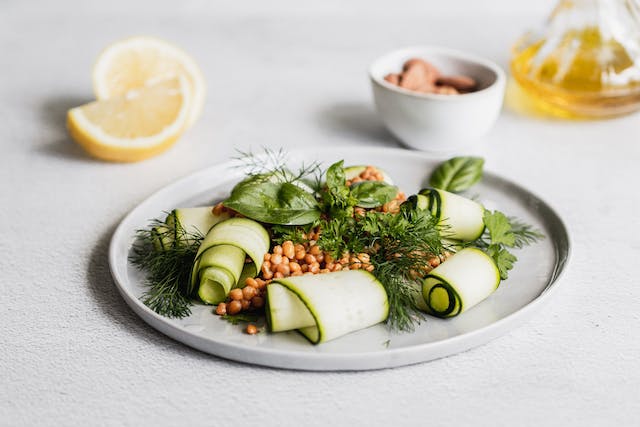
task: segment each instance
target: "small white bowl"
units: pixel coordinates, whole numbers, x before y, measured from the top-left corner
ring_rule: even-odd
[[[474,55],[441,47],[426,47],[410,47],[394,51],[379,58],[370,66],[370,75],[376,107],[382,120],[391,133],[408,146],[419,150],[443,153],[460,149],[472,143],[490,130],[499,115],[502,106],[506,79],[504,71],[495,63]],[[442,75],[464,75],[474,78],[478,83],[478,91],[457,95],[424,94],[407,90],[383,80],[388,73],[401,73],[404,62],[412,58],[421,58],[434,65],[439,69]]]

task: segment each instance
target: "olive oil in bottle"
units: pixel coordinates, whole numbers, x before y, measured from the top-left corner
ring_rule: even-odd
[[[640,9],[635,0],[561,0],[540,34],[527,33],[515,47],[511,64],[512,75],[525,93],[539,103],[548,106],[547,111],[561,117],[590,118],[612,117],[640,109]]]

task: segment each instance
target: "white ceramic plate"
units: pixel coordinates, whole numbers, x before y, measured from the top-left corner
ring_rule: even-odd
[[[317,346],[312,345],[296,332],[272,334],[263,331],[253,336],[242,333],[242,326],[230,324],[212,313],[212,307],[196,303],[189,318],[171,319],[160,316],[141,303],[140,298],[144,291],[143,275],[127,261],[137,230],[146,227],[149,219],[158,217],[176,207],[209,205],[226,197],[233,186],[242,176],[242,172],[229,162],[211,167],[188,176],[162,189],[144,201],[125,217],[113,235],[109,253],[110,268],[117,287],[128,305],[145,321],[159,331],[185,344],[214,355],[243,362],[282,368],[310,370],[361,370],[385,368],[427,361],[469,349],[501,335],[521,324],[537,311],[557,287],[557,281],[569,257],[569,237],[561,219],[544,201],[508,180],[486,173],[481,183],[472,188],[471,194],[477,195],[487,208],[497,209],[526,221],[543,231],[547,239],[517,252],[519,261],[497,291],[486,300],[456,318],[445,320],[429,317],[411,333],[393,333],[381,324]],[[320,152],[308,150],[290,152],[291,164],[319,160],[325,167],[342,158],[346,164],[372,164],[383,168],[392,176],[396,184],[409,195],[426,186],[429,175],[438,162],[420,153],[403,150],[358,147]]]

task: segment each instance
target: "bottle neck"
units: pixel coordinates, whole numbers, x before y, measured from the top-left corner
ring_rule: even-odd
[[[561,0],[557,5],[549,17],[547,24],[554,29],[559,30],[564,29],[564,31],[571,30],[597,29],[603,38],[617,38],[640,37],[640,5],[638,0]]]

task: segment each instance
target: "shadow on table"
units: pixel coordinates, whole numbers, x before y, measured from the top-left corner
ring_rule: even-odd
[[[154,329],[145,322],[130,309],[118,291],[111,275],[108,263],[108,256],[110,240],[117,227],[117,223],[107,228],[99,238],[91,253],[86,275],[90,291],[96,303],[111,319],[117,325],[128,332],[139,337],[143,341],[151,343],[159,347],[159,351],[169,351],[182,357],[189,356],[199,360],[216,362],[230,368],[246,370],[247,364],[213,356],[177,342]],[[253,367],[266,370],[272,369],[260,366]]]
[[[40,107],[40,118],[46,129],[53,129],[51,133],[53,136],[50,141],[42,141],[37,150],[44,154],[59,158],[63,158],[86,162],[96,161],[86,154],[71,138],[66,128],[66,123],[67,111],[72,108],[86,103],[92,101],[84,97],[69,95],[58,95],[45,100]]]
[[[90,290],[97,304],[115,323],[134,335],[138,335],[145,341],[154,343],[166,350],[184,355],[189,354],[202,359],[207,357],[204,353],[180,344],[165,336],[148,325],[131,310],[120,295],[110,273],[108,262],[108,255],[110,239],[116,228],[117,224],[113,224],[100,237],[92,250],[87,271],[87,279]]]
[[[388,132],[372,107],[365,103],[353,102],[341,102],[329,106],[319,111],[318,117],[320,125],[330,133],[339,135],[376,145],[386,145],[401,146],[400,142]]]
[[[182,344],[164,335],[147,324],[131,310],[119,293],[111,276],[108,261],[109,246],[112,235],[117,227],[117,223],[108,227],[99,238],[95,246],[91,251],[89,264],[87,268],[86,276],[90,291],[96,303],[111,319],[119,328],[139,337],[143,341],[156,345],[160,351],[168,351],[181,357],[189,356],[204,362],[213,362],[218,365],[222,364],[225,368],[241,370],[245,372],[247,368],[278,372],[278,375],[286,377],[290,376],[295,377],[302,375],[313,376],[325,376],[325,372],[291,370],[280,368],[273,368],[257,365],[251,365],[210,355]],[[348,371],[340,374],[345,375],[362,375],[368,371]]]

